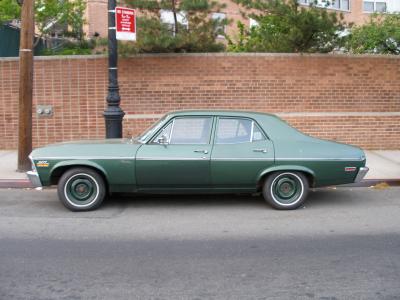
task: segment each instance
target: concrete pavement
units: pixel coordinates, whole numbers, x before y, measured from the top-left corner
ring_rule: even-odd
[[[384,180],[400,180],[400,150],[392,150],[388,151],[384,150],[377,150],[375,151],[366,151],[367,165],[370,169],[365,178],[367,180],[386,181]],[[25,173],[16,172],[17,166],[17,152],[14,150],[0,150],[0,187],[29,187],[30,185],[26,176]]]

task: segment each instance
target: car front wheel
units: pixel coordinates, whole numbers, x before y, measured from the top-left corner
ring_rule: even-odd
[[[58,183],[58,195],[61,202],[64,206],[72,211],[85,211],[97,209],[104,199],[106,194],[106,189],[104,180],[97,172],[89,168],[73,168],[68,170],[63,174]]]
[[[304,202],[308,194],[309,186],[308,180],[305,175],[299,172],[289,171],[285,171],[283,172],[276,172],[271,174],[267,179],[264,184],[263,189],[263,195],[268,204],[277,209],[286,210],[296,209],[301,206]]]

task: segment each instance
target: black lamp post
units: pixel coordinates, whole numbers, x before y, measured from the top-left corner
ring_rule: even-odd
[[[122,121],[125,114],[120,107],[120,99],[118,81],[118,70],[117,66],[118,58],[118,52],[116,36],[115,11],[116,0],[108,0],[108,83],[107,107],[103,114],[105,119],[106,131],[106,138],[122,138]]]

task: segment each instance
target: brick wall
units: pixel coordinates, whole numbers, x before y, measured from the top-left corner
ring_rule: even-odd
[[[190,54],[186,55],[144,55],[120,60],[120,71],[121,105],[126,113],[124,124],[124,136],[136,135],[157,119],[160,115],[170,110],[199,108],[252,110],[276,113],[294,126],[311,135],[358,145],[367,149],[400,149],[400,58],[385,56],[309,55],[276,54]],[[53,105],[54,115],[49,118],[33,116],[34,147],[54,142],[90,138],[101,138],[105,135],[103,114],[107,85],[107,60],[103,57],[35,57],[34,105]],[[17,145],[18,59],[0,59],[0,149],[15,149]]]

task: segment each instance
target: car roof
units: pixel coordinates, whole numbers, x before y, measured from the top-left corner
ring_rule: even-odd
[[[198,109],[200,110],[181,110],[168,112],[167,115],[174,116],[182,116],[180,115],[188,116],[193,115],[191,116],[202,115],[223,116],[236,116],[249,117],[264,116],[277,118],[277,116],[272,114],[260,112],[249,111],[243,110],[244,111],[238,110],[207,110],[202,110]]]

